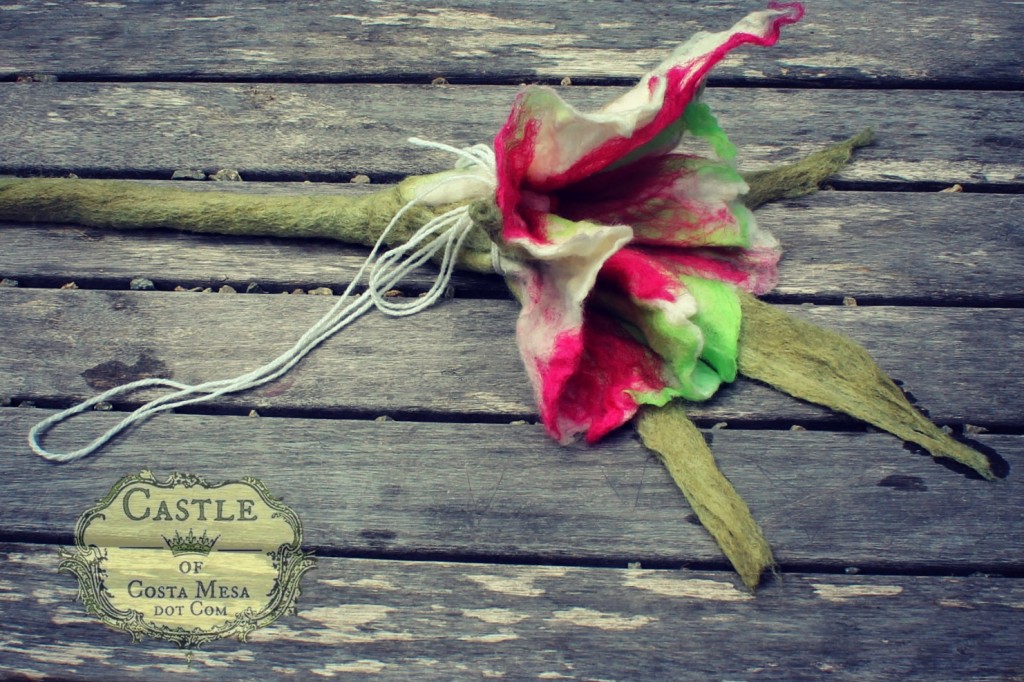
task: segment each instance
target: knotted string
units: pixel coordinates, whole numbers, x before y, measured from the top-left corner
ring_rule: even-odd
[[[474,224],[469,215],[468,205],[457,207],[431,220],[418,229],[408,241],[377,256],[391,231],[408,211],[444,185],[464,181],[480,182],[492,195],[497,185],[494,151],[483,144],[461,149],[440,143],[410,137],[411,144],[447,151],[457,156],[456,169],[467,169],[467,173],[450,175],[427,187],[399,210],[382,233],[366,259],[335,305],[289,349],[265,365],[235,378],[218,380],[193,385],[164,378],[146,378],[113,388],[42,420],[28,432],[28,443],[33,452],[49,461],[68,462],[88,456],[133,424],[165,411],[213,400],[221,396],[246,390],[271,382],[285,374],[318,345],[375,307],[388,316],[405,316],[417,313],[433,305],[446,291],[460,252]],[[41,437],[56,425],[103,402],[124,394],[151,387],[169,388],[175,392],[147,402],[84,447],[65,453],[52,452],[41,446]],[[405,276],[442,252],[439,272],[426,294],[410,301],[385,297]],[[356,297],[352,295],[368,271],[367,289]]]

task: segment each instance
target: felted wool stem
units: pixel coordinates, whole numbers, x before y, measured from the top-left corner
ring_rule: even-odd
[[[815,192],[826,179],[840,170],[848,163],[855,149],[868,145],[873,139],[873,129],[867,128],[851,138],[811,154],[795,163],[742,174],[750,189],[743,199],[745,205],[750,209],[754,209],[764,204],[778,199],[798,197]]]
[[[412,177],[395,186],[367,195],[316,195],[286,196],[214,191],[204,192],[152,186],[137,182],[112,180],[56,179],[0,179],[0,220],[32,223],[37,222],[71,223],[90,227],[123,230],[164,229],[231,235],[327,238],[371,247],[395,215],[439,174]],[[417,204],[406,212],[387,237],[387,246],[404,244],[418,228],[455,205],[433,207]],[[490,242],[485,233],[478,229],[469,236],[459,257],[459,266],[481,272],[491,272]]]
[[[751,514],[749,508],[717,466],[712,453],[700,432],[677,403],[670,403],[663,407],[644,407],[637,416],[637,430],[645,445],[659,456],[704,527],[709,531],[732,564],[746,586],[752,590],[757,586],[764,571],[775,565],[770,548],[761,529]]]
[[[990,481],[996,477],[986,456],[949,436],[914,408],[901,391],[859,344],[842,335],[799,320],[747,294],[741,293],[742,324],[740,335],[738,364],[740,373],[769,384],[793,396],[843,412],[925,448],[934,456],[949,458],[969,467]]]

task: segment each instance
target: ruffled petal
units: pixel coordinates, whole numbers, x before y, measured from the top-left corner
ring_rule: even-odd
[[[625,224],[633,227],[636,243],[681,247],[701,247],[705,246],[746,247],[765,238],[752,234],[757,228],[753,215],[738,198],[749,189],[741,176],[731,166],[704,158],[677,154],[643,159],[632,164],[596,175],[555,194],[558,213],[573,220],[586,220],[610,225]]]
[[[662,359],[668,383],[678,390],[673,395],[683,395],[691,399],[705,399],[711,394],[691,389],[703,343],[701,331],[690,319],[698,313],[697,302],[674,275],[647,254],[628,247],[622,249],[609,259],[602,271],[592,296],[592,305],[609,312],[635,330],[636,338]],[[711,391],[718,386],[717,381]]]
[[[670,378],[668,385],[669,393],[639,397],[641,401],[661,403],[670,397],[681,397],[697,401],[709,399],[721,384],[735,380],[741,314],[737,294],[732,286],[713,280],[677,275],[650,253],[628,247],[619,251],[606,263],[592,296],[593,301],[636,329],[641,340],[662,359]]]
[[[583,351],[584,321],[583,314],[584,302],[594,287],[599,271],[608,259],[632,238],[632,231],[626,226],[611,227],[586,223],[575,223],[549,214],[546,218],[544,230],[557,239],[541,245],[530,240],[520,240],[516,242],[527,258],[526,262],[511,260],[502,262],[508,279],[522,307],[517,324],[517,343],[543,415],[558,413],[552,406],[557,404],[566,384],[577,371]]]
[[[772,45],[778,38],[781,26],[798,21],[804,11],[799,4],[771,5],[772,9],[750,14],[727,31],[718,33],[700,32],[676,49],[670,57],[642,79],[636,87],[594,114],[583,114],[565,102],[550,88],[531,86],[519,94],[509,119],[495,139],[499,182],[497,202],[506,218],[516,211],[520,190],[525,184],[539,191],[552,191],[569,185],[602,170],[653,140],[680,119],[709,70],[734,48],[745,43]],[[513,220],[509,227],[513,234],[525,227]]]
[[[741,311],[734,288],[716,281],[686,278],[685,298],[698,309],[691,318],[677,319],[658,300],[626,301],[621,292],[599,287],[586,305],[584,326],[556,339],[557,351],[548,362],[538,362],[533,369],[542,382],[539,403],[542,422],[554,438],[564,443],[581,434],[591,443],[627,422],[642,404],[663,405],[672,399],[706,400],[724,383],[735,379]]]
[[[667,382],[662,359],[631,334],[622,323],[598,310],[587,309],[586,324],[579,339],[580,354],[574,372],[561,386],[561,390],[545,395],[546,401],[539,404],[542,420],[553,437],[564,443],[583,433],[588,442],[595,442],[633,417],[638,407],[637,396],[661,393],[666,387]]]
[[[684,275],[681,280],[689,294],[696,300],[697,313],[689,320],[700,329],[703,341],[700,357],[715,373],[723,384],[735,381],[738,370],[739,337],[742,317],[739,298],[734,288],[719,281]]]
[[[767,241],[744,248],[709,248],[675,249],[655,247],[636,247],[655,254],[664,265],[679,276],[689,275],[720,281],[737,286],[754,295],[762,295],[774,288],[778,280],[778,263],[782,254],[775,239],[765,233]]]

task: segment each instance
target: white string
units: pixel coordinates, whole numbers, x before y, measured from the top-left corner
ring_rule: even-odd
[[[461,149],[437,142],[408,138],[413,145],[444,150],[457,156],[456,169],[465,169],[471,172],[450,175],[427,187],[399,210],[382,233],[366,259],[332,309],[317,322],[289,349],[270,362],[241,376],[192,385],[163,378],[146,378],[113,388],[42,420],[28,432],[28,443],[33,452],[49,461],[68,462],[88,456],[133,424],[145,420],[157,413],[212,400],[224,395],[250,389],[272,381],[286,373],[319,344],[357,319],[374,307],[389,316],[405,316],[417,313],[433,305],[446,292],[460,252],[473,226],[466,204],[431,220],[416,231],[409,241],[377,256],[392,230],[406,213],[436,190],[448,184],[467,180],[482,183],[490,193],[496,188],[496,165],[493,151],[483,144]],[[174,388],[174,392],[146,403],[84,447],[65,453],[50,452],[41,445],[41,437],[57,424],[115,397],[150,387]],[[442,251],[439,273],[425,296],[406,301],[385,297],[406,276]],[[356,297],[352,295],[368,271],[367,289]]]

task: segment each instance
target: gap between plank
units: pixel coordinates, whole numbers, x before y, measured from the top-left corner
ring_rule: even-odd
[[[60,72],[50,73],[36,71],[8,74],[0,82],[15,82],[19,77],[52,78],[55,82],[84,83],[119,83],[313,84],[430,85],[438,76],[437,72],[406,72],[391,74],[357,75],[275,74],[252,76],[220,76],[212,74],[195,75],[188,72],[156,72],[144,75]],[[759,89],[764,88],[784,88],[798,90],[916,90],[982,92],[986,91],[1007,92],[1024,91],[1024,82],[1012,79],[979,81],[975,79],[916,80],[901,78],[888,78],[884,80],[835,77],[813,79],[799,76],[769,77],[754,79],[712,75],[707,82],[707,88]],[[473,72],[454,72],[444,74],[446,87],[471,86],[519,86],[525,84],[560,86],[560,78],[524,74],[489,78]],[[573,77],[573,86],[633,87],[640,78],[628,77],[580,77]]]
[[[635,570],[667,570],[716,572],[731,580],[735,578],[734,569],[724,560],[671,561],[662,559],[646,559],[640,556],[575,559],[571,557],[538,554],[500,555],[489,553],[426,551],[391,551],[303,545],[303,549],[323,558],[380,560],[430,565],[435,563]],[[780,561],[777,567],[775,580],[785,580],[786,575],[834,575],[932,577],[997,578],[1017,579],[1024,578],[1024,564],[1010,563],[1005,565],[971,564],[948,567],[928,564],[862,563],[854,567],[842,562]],[[18,544],[57,548],[74,546],[73,534],[36,532],[0,532],[0,544]],[[769,587],[773,581],[770,577],[761,588]]]

